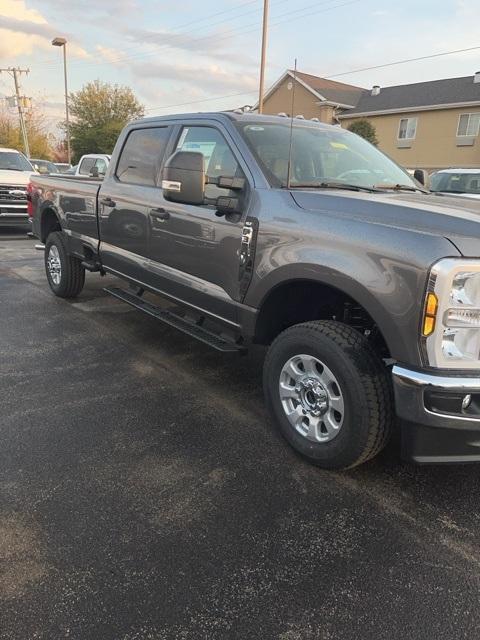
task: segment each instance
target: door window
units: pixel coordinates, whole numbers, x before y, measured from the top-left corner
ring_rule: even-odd
[[[177,150],[189,151],[202,153],[204,157],[204,163],[206,175],[211,178],[224,177],[236,177],[241,175],[241,170],[235,157],[224,137],[218,130],[212,127],[193,126],[191,127],[184,127],[180,136],[177,146]],[[219,188],[215,185],[207,184],[205,188],[205,194],[207,198],[215,198],[226,195],[229,192],[223,188]]]
[[[135,129],[130,132],[122,150],[116,170],[116,177],[120,182],[157,187],[160,164],[162,160],[169,137],[169,127],[154,127],[156,128]]]

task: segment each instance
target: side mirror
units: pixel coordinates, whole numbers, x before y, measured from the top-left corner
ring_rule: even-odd
[[[175,202],[194,205],[199,205],[204,203],[205,179],[204,158],[203,153],[184,151],[178,150],[166,161],[162,175],[162,187],[164,199]]]
[[[428,174],[425,170],[421,169],[415,169],[414,172],[414,179],[421,184],[425,186],[426,186],[428,179]]]

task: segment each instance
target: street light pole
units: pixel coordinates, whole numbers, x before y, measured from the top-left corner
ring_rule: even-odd
[[[258,112],[260,115],[263,111],[264,77],[265,75],[265,62],[266,56],[267,38],[268,16],[269,4],[269,0],[264,0],[263,23],[262,42],[261,55],[260,74],[259,89]]]
[[[67,42],[65,38],[57,37],[52,40],[52,45],[55,46],[63,47],[64,73],[65,99],[66,127],[66,135],[67,149],[68,163],[71,164],[71,155],[70,132],[69,116],[68,95],[67,72],[67,67],[66,46]]]

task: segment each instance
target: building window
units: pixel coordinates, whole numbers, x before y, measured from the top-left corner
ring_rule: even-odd
[[[399,125],[398,138],[400,140],[410,140],[415,139],[416,134],[417,122],[417,118],[402,118]]]
[[[480,120],[480,113],[468,113],[460,115],[458,123],[457,136],[475,137],[479,134]]]

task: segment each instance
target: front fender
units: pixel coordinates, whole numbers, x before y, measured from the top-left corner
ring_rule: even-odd
[[[259,251],[250,288],[245,299],[245,303],[258,309],[271,291],[286,282],[305,280],[319,283],[332,287],[349,296],[366,310],[381,331],[393,358],[404,363],[422,365],[418,338],[423,306],[423,299],[429,267],[440,257],[456,253],[450,242],[443,238],[384,228],[375,230],[375,244],[364,238],[355,239],[355,234],[326,242],[326,238],[298,239],[291,241],[274,243],[264,238]]]

